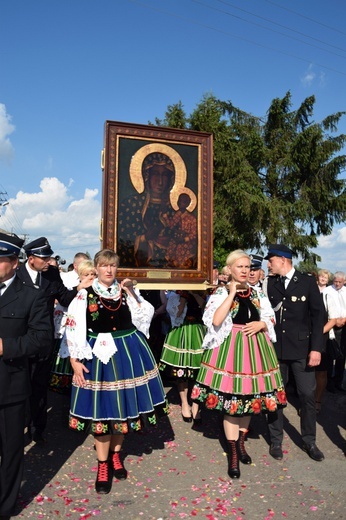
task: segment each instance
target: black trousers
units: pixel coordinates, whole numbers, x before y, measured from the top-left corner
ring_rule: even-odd
[[[14,510],[20,487],[23,474],[24,456],[24,430],[25,408],[25,400],[18,403],[6,405],[0,405],[0,456],[1,460],[0,467],[0,516],[13,516]]]
[[[26,412],[26,426],[33,427],[35,431],[41,433],[45,430],[47,422],[47,404],[48,388],[52,364],[52,358],[43,359],[33,358],[29,359],[29,364],[31,387],[31,395],[28,400],[28,404]]]
[[[302,359],[298,360],[280,360],[280,369],[285,387],[288,381],[290,367],[295,380],[297,391],[300,401],[300,407],[301,411],[300,418],[301,433],[303,441],[307,444],[311,444],[316,442],[316,419],[315,396],[316,381],[314,368],[307,367],[307,359]],[[283,409],[279,409],[277,412],[268,414],[268,426],[272,443],[281,444],[283,439]]]
[[[335,361],[328,356],[327,361],[327,372],[328,382],[330,382],[333,378],[333,382],[338,385],[342,384],[344,376],[345,365],[346,353],[346,325],[341,328],[334,327],[335,338],[339,345],[343,356],[339,358]]]

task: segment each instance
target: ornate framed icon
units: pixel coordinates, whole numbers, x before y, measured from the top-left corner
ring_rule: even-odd
[[[120,262],[117,275],[120,279],[127,277],[136,278],[139,283],[163,287],[203,284],[210,282],[212,275],[213,180],[212,175],[212,134],[144,125],[105,121],[105,139],[102,162],[103,174],[102,230],[101,235],[102,247],[113,249],[119,254]]]

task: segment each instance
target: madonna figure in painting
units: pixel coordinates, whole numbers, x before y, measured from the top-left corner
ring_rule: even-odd
[[[171,205],[169,196],[175,180],[175,171],[173,163],[169,157],[162,153],[152,153],[147,155],[143,162],[142,169],[144,184],[144,192],[128,198],[120,203],[118,226],[118,251],[121,267],[141,267],[160,268],[168,266],[166,256],[170,240],[169,229],[161,217],[165,214],[167,219],[173,217],[174,211]]]

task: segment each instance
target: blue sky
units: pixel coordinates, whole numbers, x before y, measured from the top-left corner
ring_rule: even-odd
[[[99,225],[101,209],[102,175],[100,161],[105,120],[146,124],[157,117],[162,118],[168,105],[181,101],[188,115],[201,100],[205,93],[209,93],[257,116],[264,116],[272,100],[291,90],[294,109],[311,94],[317,96],[314,117],[317,122],[333,112],[345,110],[346,74],[346,3],[342,0],[289,0],[96,0],[15,0],[2,2],[0,24],[0,192],[6,192],[9,204],[1,209],[0,227],[28,236],[30,240],[43,235],[48,237],[55,252],[70,262],[75,252],[86,249],[93,255],[99,248]],[[321,266],[334,270],[346,270],[345,250],[346,226],[341,224],[330,237],[321,237],[318,252],[322,257]],[[346,133],[346,117],[339,124],[339,133]]]

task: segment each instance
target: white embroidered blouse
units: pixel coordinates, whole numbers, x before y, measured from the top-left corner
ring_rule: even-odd
[[[107,363],[112,356],[117,350],[111,333],[99,333],[92,349],[87,339],[86,311],[87,307],[87,290],[82,288],[68,307],[65,333],[62,340],[59,352],[60,357],[64,358],[69,357],[79,359],[92,359],[93,354],[97,356],[103,363]],[[130,296],[126,296],[126,302],[129,308],[133,325],[147,337],[149,337],[149,328],[154,312],[154,307],[140,295],[140,292],[135,288],[140,305],[134,297]],[[97,279],[93,283],[93,289],[97,292]]]
[[[228,313],[224,321],[217,327],[213,325],[214,314],[217,309],[228,296],[227,288],[219,287],[211,296],[208,301],[203,316],[203,321],[208,329],[203,342],[202,347],[205,349],[210,349],[218,347],[227,338],[231,331],[233,326],[233,322],[231,312]],[[260,320],[265,322],[270,339],[274,342],[276,341],[276,336],[274,328],[275,324],[275,314],[268,299],[260,289],[252,288],[257,294],[257,296],[260,306],[259,310]]]

